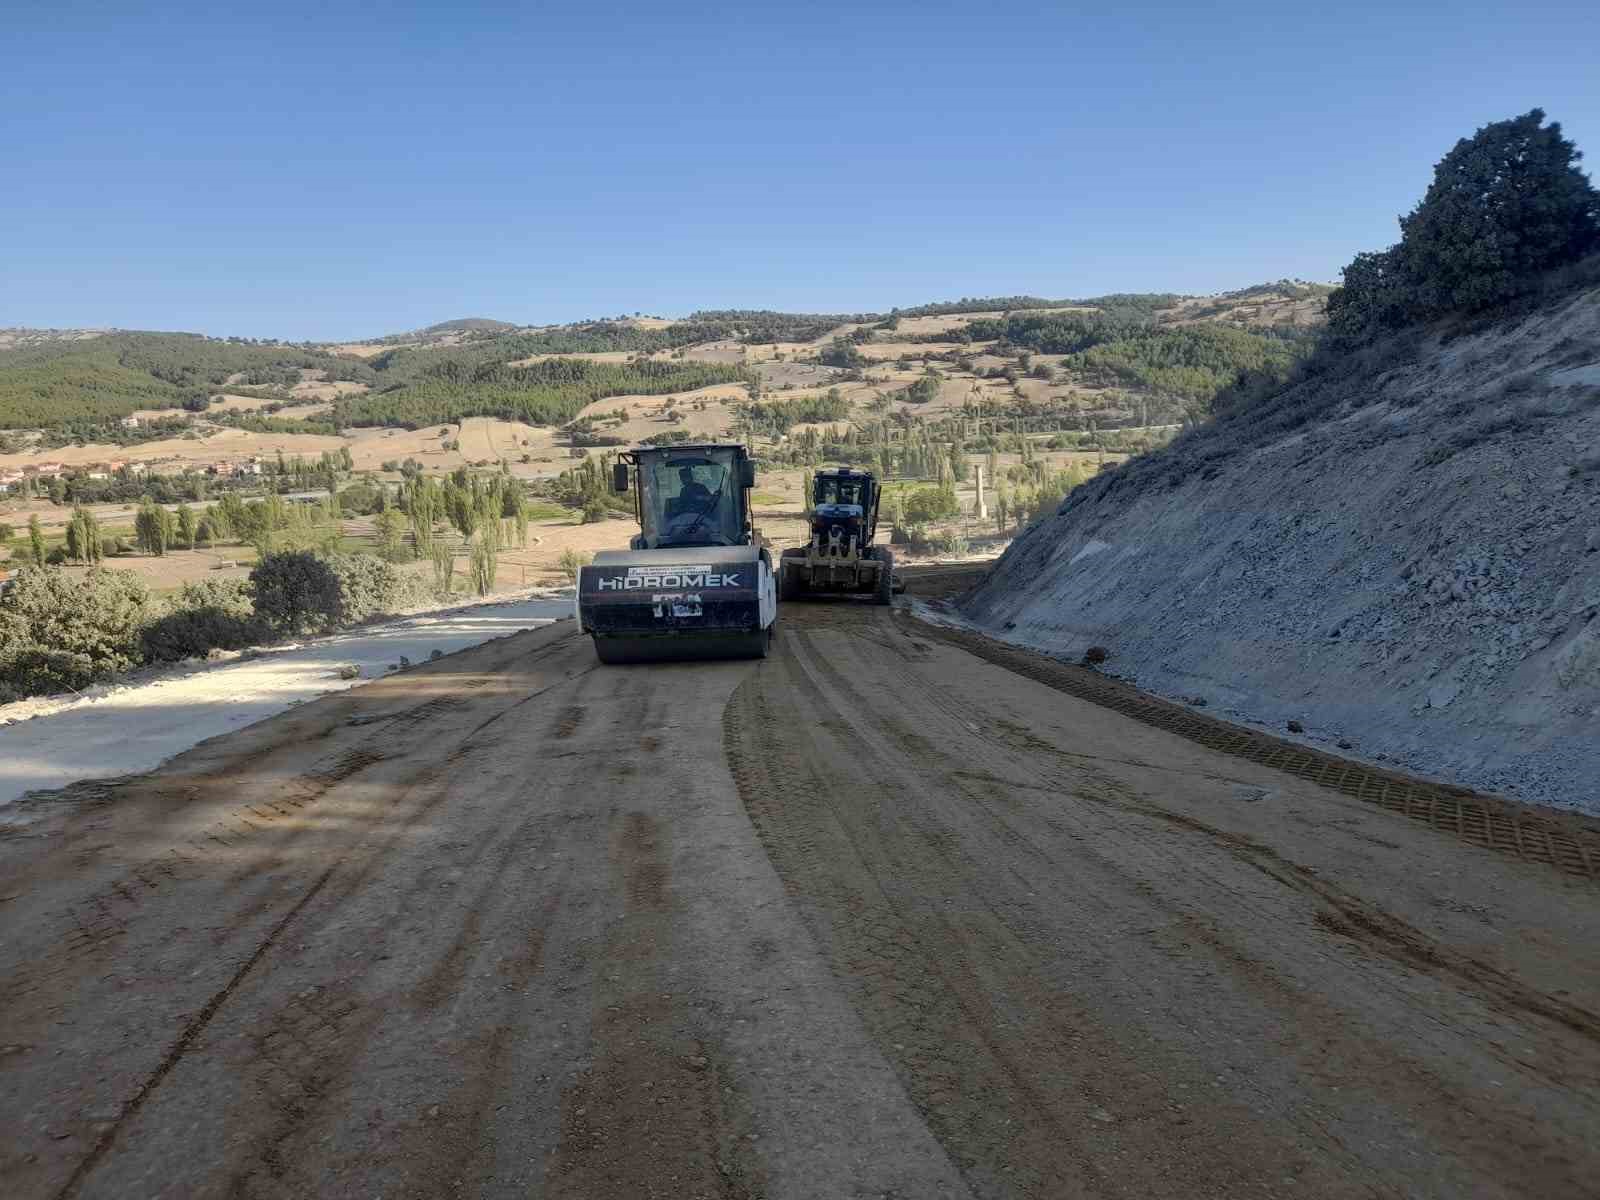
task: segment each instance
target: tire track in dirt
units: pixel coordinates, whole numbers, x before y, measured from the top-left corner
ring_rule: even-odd
[[[844,787],[854,796],[882,795],[891,803],[905,794],[904,781],[879,771],[849,781],[817,772],[818,758],[866,765],[845,721],[828,705],[798,707],[786,698],[800,693],[814,702],[819,690],[788,652],[783,655],[784,687],[763,689],[755,678],[742,685],[725,712],[725,746],[752,819],[794,900],[814,920],[813,929],[882,1050],[897,1065],[913,1100],[978,1195],[1109,1195],[1110,1179],[1081,1152],[1059,1115],[1070,1106],[1055,1086],[1036,1087],[1025,1059],[1035,1053],[1009,1033],[997,1033],[994,1010],[972,994],[970,973],[955,963],[959,953],[947,928],[927,928],[897,906],[883,878],[907,869],[908,863],[880,858],[882,834],[851,818],[837,798]],[[804,730],[815,727],[848,738],[840,752],[805,745]],[[897,824],[895,814],[879,809],[875,819]],[[828,865],[846,863],[861,871],[835,872]],[[1041,998],[1025,995],[1018,1007]]]
[[[1270,911],[1232,862],[1238,840],[1190,862],[1182,834],[1212,837],[1199,827],[1182,829],[1111,777],[1037,737],[1024,744],[925,675],[918,640],[837,605],[820,621],[802,609],[785,623],[786,688],[746,681],[725,716],[725,738],[746,805],[786,884],[887,1055],[901,1067],[914,1100],[981,1195],[1050,1195],[1053,1187],[1118,1194],[1231,1194],[1283,1171],[1319,1195],[1386,1187],[1348,1107],[1374,1087],[1402,1086],[1379,1103],[1412,1114],[1450,1178],[1519,1179],[1518,1133],[1497,1143],[1480,1132],[1522,1120],[1462,1091],[1449,1042],[1431,1037],[1429,1017],[1387,1044],[1360,1013],[1307,988],[1305,977],[1341,957],[1337,941],[1304,938]],[[1166,1031],[1133,1014],[1159,998],[1143,981],[1192,977],[1207,1005],[1226,1004],[1237,1033],[1250,1029],[1283,1067],[1256,1067],[1198,1110],[1189,1102],[1207,1050],[1204,1009],[1168,1008]],[[1118,1177],[1070,1179],[1067,1146],[1015,1137],[1013,1104],[1024,1123],[1052,1104],[1070,1116],[1057,1141],[1078,1143],[1090,1166],[1117,1145]],[[1071,1078],[1073,1095],[999,1087],[949,1046],[981,1042],[984,1030],[1025,1082],[1030,1071]],[[1593,1054],[1571,1070],[1553,1069],[1554,1030],[1539,1036],[1535,1058],[1479,1042],[1476,1047],[1525,1079],[1531,1069],[1559,1087],[1592,1089]],[[948,1106],[948,1094],[981,1090],[1007,1118],[1009,1144]],[[1546,1195],[1576,1194],[1582,1159],[1546,1152],[1541,1170]],[[1209,912],[1173,898],[1165,879],[1194,879],[1196,865],[1224,908]],[[1076,996],[1053,948],[1064,936],[1080,943],[1069,955],[1106,976]],[[1442,989],[1477,994],[1488,1015],[1505,1011],[1504,996],[1447,973]],[[1587,1009],[1560,1001],[1528,1010],[1567,1028],[1587,1022]],[[1430,1004],[1403,980],[1373,979],[1383,1003]],[[852,619],[868,627],[867,640],[892,658],[841,645]],[[1310,895],[1292,879],[1272,879],[1278,891],[1316,901],[1313,912],[1328,911],[1326,894]],[[1350,1099],[1323,1104],[1312,1079],[1343,1085]],[[1086,1138],[1084,1104],[1116,1115]],[[1061,914],[1087,902],[1072,934],[1061,928]],[[1106,982],[1123,1013],[1106,1025]],[[1317,1031],[1312,1040],[1285,1040],[1284,1029]],[[1140,1126],[1164,1132],[1155,1145],[1137,1135]],[[946,891],[946,876],[982,882]],[[1526,986],[1498,972],[1523,1002]],[[1370,916],[1370,901],[1341,901]],[[1115,934],[1142,925],[1131,944]],[[1027,1012],[1007,1011],[1019,995]]]
[[[454,692],[401,710],[427,713],[430,741],[394,750],[393,721],[348,723],[351,701],[330,702],[323,738],[308,732],[304,713],[242,732],[243,754],[219,753],[221,742],[185,759],[207,762],[203,771],[170,770],[130,782],[123,804],[183,812],[167,793],[173,788],[196,812],[215,811],[217,799],[238,797],[209,827],[202,820],[161,855],[133,841],[134,857],[112,881],[51,915],[86,929],[80,954],[30,954],[13,943],[6,975],[10,989],[27,983],[29,963],[38,962],[55,1011],[89,1012],[111,1002],[110,1040],[146,1015],[158,1022],[174,1005],[157,997],[187,978],[204,985],[219,961],[241,963],[199,1007],[185,1011],[175,1048],[135,1082],[108,1123],[106,1074],[77,1117],[58,1120],[52,1162],[85,1136],[89,1144],[59,1177],[75,1194],[93,1174],[103,1188],[111,1140],[152,1109],[179,1068],[190,1078],[191,1051],[237,1003],[293,917],[327,923],[439,802],[440,751],[480,733],[507,710],[528,702],[527,688],[487,690],[487,679],[445,678],[371,684],[373,708],[416,687]],[[257,1145],[253,1166],[233,1166],[235,1192],[277,1188],[273,1181],[289,1162],[283,1150],[343,1081],[374,1022],[374,1012],[341,977],[332,977],[298,998],[245,1004],[251,1024],[235,1033],[244,1013],[229,1018],[224,1044],[253,1047],[237,1064],[238,1080],[261,1101],[253,1121],[258,1133],[237,1146]],[[516,655],[500,644],[468,655],[531,666],[547,654]],[[111,1078],[125,1079],[142,1043],[123,1042]],[[114,937],[84,916],[108,911],[122,922]],[[296,748],[308,742],[329,747],[309,769]],[[264,913],[288,910],[266,930],[254,930]],[[30,999],[30,1021],[53,1011]],[[7,1035],[36,1041],[8,1018]],[[300,769],[280,780],[275,774],[287,762]],[[43,888],[34,908],[64,886]],[[241,758],[251,764],[241,778],[232,769]],[[4,1063],[11,1073],[32,1056]]]
[[[151,1096],[177,1065],[224,1004],[273,946],[284,931],[317,896],[341,864],[336,862],[326,870],[279,921],[222,988],[209,999],[201,1010],[185,1027],[156,1069],[128,1102],[116,1120],[104,1131],[55,1195],[62,1200],[77,1194],[84,1181],[110,1150],[123,1126],[136,1115]]]
[[[1512,857],[1547,865],[1600,887],[1600,821],[1575,814],[1557,814],[1450,785],[1417,779],[1332,755],[1249,728],[1233,725],[1139,690],[1125,682],[969,631],[928,624],[919,627],[925,636],[959,648],[993,664],[1080,699],[1086,700],[1218,751],[1281,770],[1425,824],[1461,840]]]
[[[681,1197],[753,1200],[763,1194],[764,1172],[747,1136],[752,1126],[733,1071],[714,1029],[714,1015],[678,993],[673,982],[679,902],[675,894],[669,847],[672,834],[662,812],[627,806],[627,788],[607,791],[613,890],[622,903],[598,950],[589,1068],[564,1092],[561,1104],[561,1138],[547,1174],[547,1195],[553,1200],[616,1196],[677,1200]],[[670,692],[676,678],[617,671],[610,676],[620,708],[614,735],[624,741],[653,726],[659,688]],[[632,764],[609,752],[608,772],[614,783],[625,784],[633,774]],[[596,741],[593,751],[606,754],[616,743]],[[595,730],[591,737],[597,740],[611,731]],[[553,735],[565,739],[559,721]]]
[[[1029,751],[1008,764],[1049,793],[1086,800],[1202,836],[1222,852],[1265,875],[1285,890],[1314,902],[1313,924],[1393,961],[1407,974],[1381,985],[1397,1003],[1411,1004],[1411,971],[1439,983],[1441,994],[1475,998],[1481,1005],[1481,1019],[1442,1018],[1452,1033],[1514,1072],[1534,1072],[1558,1088],[1594,1089],[1600,1082],[1594,1051],[1600,1024],[1594,1011],[1530,986],[1474,956],[1458,952],[1390,912],[1249,837],[1231,833],[1142,796],[1105,773],[1091,768],[1027,733],[1006,740]],[[1239,968],[1239,978],[1259,987],[1262,999],[1281,1010],[1283,1022],[1338,1033],[1342,1059],[1374,1079],[1393,1069],[1403,1070],[1421,1094],[1413,1112],[1434,1123],[1435,1132],[1473,1145],[1476,1131],[1495,1122],[1497,1105],[1463,1092],[1426,1064],[1424,1055],[1389,1044],[1377,1047],[1367,1016],[1323,1002],[1316,992],[1249,954],[1217,928],[1216,911],[1208,922],[1160,894],[1159,889],[1137,882],[1137,894],[1184,925],[1192,938]],[[1546,1020],[1584,1039],[1588,1051],[1575,1055],[1572,1041],[1545,1036],[1529,1039],[1513,1053],[1482,1034],[1498,1026],[1507,1012]],[[962,728],[974,729],[962,701],[919,679],[918,695],[945,713],[950,740],[959,740]],[[887,695],[868,698],[829,663],[821,665],[877,721],[895,725]],[[1126,875],[1132,863],[1126,852],[1114,859],[1084,847],[1113,876]],[[1481,1155],[1485,1169],[1515,1172],[1516,1163],[1495,1148]],[[1279,939],[1275,956],[1292,963],[1296,948]],[[1200,864],[1186,853],[1172,864],[1174,872]],[[865,675],[878,685],[893,673]],[[1214,872],[1211,877],[1221,891],[1226,881]]]
[[[1590,1040],[1600,1041],[1600,1014],[1530,988],[1472,957],[1458,954],[1381,907],[1356,896],[1250,838],[1226,832],[1192,816],[1145,801],[1101,772],[1089,772],[1079,763],[1070,774],[1048,769],[1031,771],[1042,786],[1052,787],[1067,796],[1087,772],[1096,776],[1100,802],[1117,804],[1125,811],[1195,832],[1286,888],[1312,897],[1325,905],[1317,920],[1332,933],[1363,943],[1409,967],[1452,975],[1457,985],[1475,992],[1491,1007],[1508,1006],[1554,1022]],[[818,669],[828,675],[831,684],[888,735],[924,757],[937,753],[924,737],[906,728],[878,699],[870,699],[825,655],[817,653],[806,633],[798,635]],[[958,701],[919,680],[921,698],[942,709],[951,718],[950,733],[959,737],[959,727],[971,727]],[[1056,756],[1055,746],[1028,734],[1010,731],[1012,742],[1032,752],[1031,757],[1018,756],[1013,765],[1026,770],[1042,752],[1047,761]]]

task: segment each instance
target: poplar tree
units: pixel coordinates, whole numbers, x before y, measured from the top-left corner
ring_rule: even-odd
[[[176,529],[179,540],[189,548],[193,549],[196,536],[196,527],[194,513],[187,504],[178,506],[176,517]]]
[[[101,561],[101,550],[98,523],[91,513],[80,505],[75,507],[66,529],[66,551],[69,557],[81,563],[92,564]]]

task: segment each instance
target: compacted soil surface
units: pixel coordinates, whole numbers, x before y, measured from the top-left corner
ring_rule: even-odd
[[[1389,789],[1272,765],[1279,760],[1152,720],[964,635],[862,603],[786,604],[771,657],[761,661],[603,667],[569,621],[484,644],[205,742],[151,774],[26,798],[26,819],[0,831],[0,1192],[9,1197],[243,1196],[884,1197],[1593,1196],[1600,1166],[1600,889],[1593,826],[1483,801],[1514,839],[1474,838],[1458,796],[1451,820],[1377,802]]]

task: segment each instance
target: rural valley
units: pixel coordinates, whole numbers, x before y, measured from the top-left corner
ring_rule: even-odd
[[[355,26],[337,6],[306,13],[104,16],[67,47],[29,16],[19,37],[101,70],[45,73],[46,54],[17,55],[26,170],[0,200],[25,296],[0,303],[0,808],[0,1197],[548,1197],[552,1200],[1065,1200],[1080,1197],[1594,1197],[1600,1152],[1600,202],[1574,142],[1539,108],[1483,124],[1401,36],[1409,91],[1343,87],[1345,42],[1307,40],[1238,72],[1245,41],[1281,36],[1281,13],[1190,31],[1162,70],[1120,65],[1186,16],[1141,14],[1138,34],[1044,11],[961,24],[806,11],[799,31],[768,12],[399,12]],[[1422,172],[1439,113],[1391,111],[1424,94],[1463,129],[1382,249],[1354,213]],[[1300,110],[1306,70],[1331,71],[1323,112]],[[1278,60],[1294,62],[1293,106],[1262,86]],[[965,86],[986,52],[1006,69]]]

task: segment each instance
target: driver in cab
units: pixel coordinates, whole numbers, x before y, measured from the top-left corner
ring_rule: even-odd
[[[704,506],[711,498],[712,494],[706,486],[695,479],[692,468],[685,466],[679,470],[680,488],[678,499],[680,510],[696,511]]]

